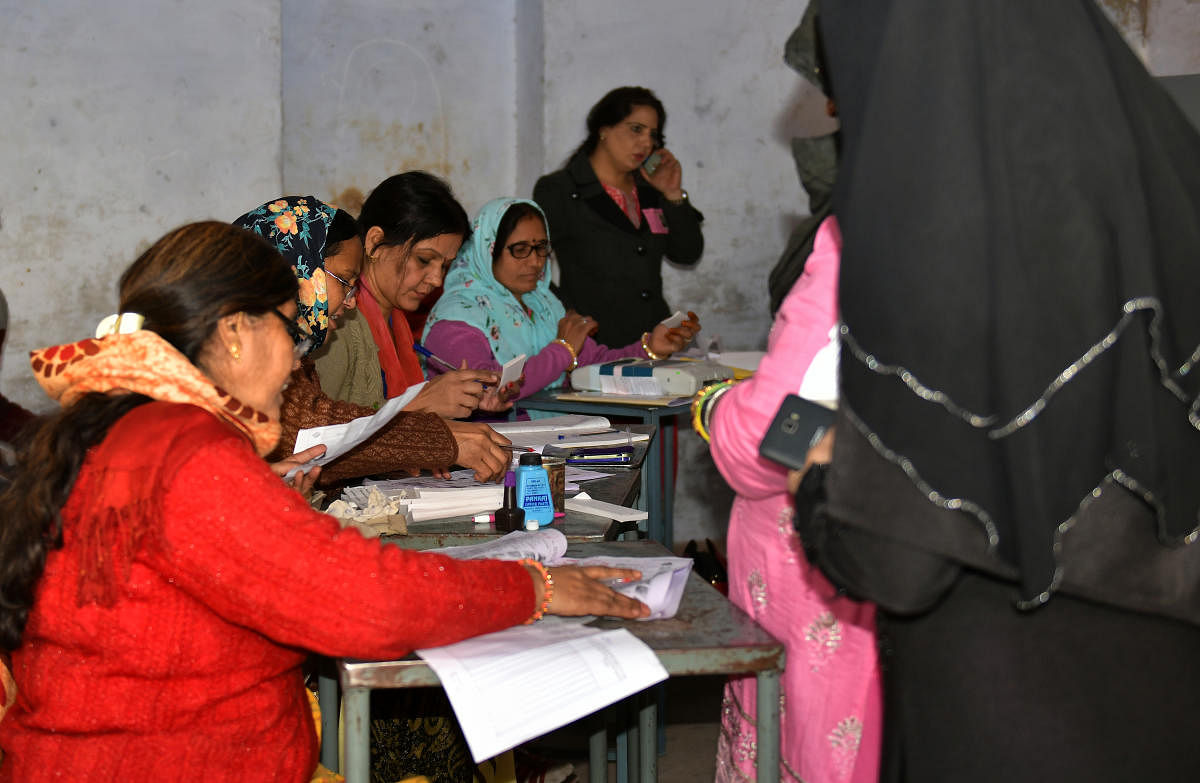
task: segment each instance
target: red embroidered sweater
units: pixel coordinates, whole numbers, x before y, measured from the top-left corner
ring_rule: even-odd
[[[103,443],[91,450],[63,511],[64,547],[49,554],[21,647],[12,656],[19,701],[0,724],[0,780],[307,781],[318,763],[314,727],[302,688],[300,665],[309,649],[330,656],[390,658],[518,624],[534,612],[534,590],[526,571],[519,564],[493,561],[464,562],[380,544],[312,510],[259,460],[248,441],[223,421],[194,406],[155,402],[136,408],[116,423]],[[80,601],[82,585],[96,577],[94,552],[104,553],[113,601]],[[107,523],[95,524],[99,508],[125,508]],[[147,498],[132,509],[121,505],[126,498]]]

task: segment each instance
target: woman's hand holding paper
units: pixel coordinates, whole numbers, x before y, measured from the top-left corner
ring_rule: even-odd
[[[669,327],[664,323],[657,324],[650,334],[647,343],[654,354],[665,357],[683,349],[701,329],[699,319],[694,312],[688,311],[688,317],[677,326]]]

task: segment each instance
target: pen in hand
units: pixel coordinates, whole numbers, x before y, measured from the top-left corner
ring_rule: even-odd
[[[432,361],[436,362],[446,369],[452,371],[461,369],[434,354],[422,345],[415,342],[412,347],[417,353]]]

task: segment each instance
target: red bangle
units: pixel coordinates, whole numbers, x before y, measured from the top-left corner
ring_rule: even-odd
[[[521,565],[535,568],[540,574],[544,583],[544,595],[540,607],[524,624],[530,624],[539,620],[544,616],[553,598],[554,586],[553,578],[550,572],[540,561],[529,558],[524,558],[518,561]]]

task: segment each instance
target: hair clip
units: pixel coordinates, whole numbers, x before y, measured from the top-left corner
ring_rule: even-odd
[[[145,320],[144,316],[136,313],[121,313],[110,315],[101,320],[96,329],[95,335],[97,339],[117,334],[128,334],[140,330]]]

